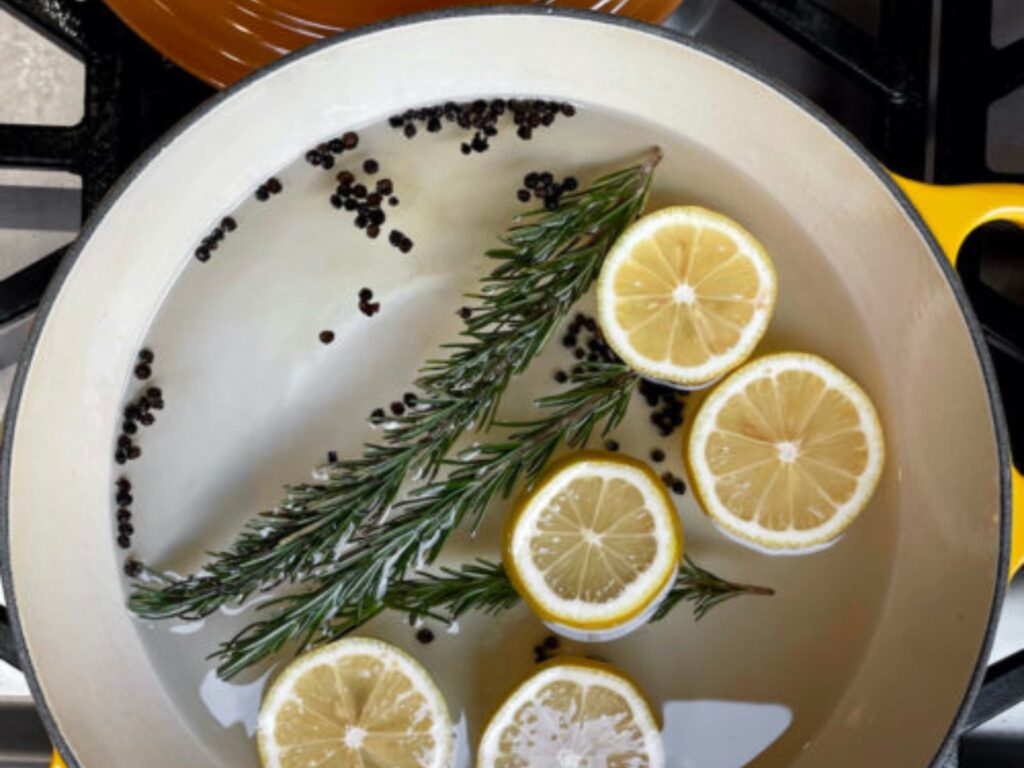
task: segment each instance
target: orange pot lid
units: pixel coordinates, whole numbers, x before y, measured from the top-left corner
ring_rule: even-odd
[[[488,5],[489,0],[376,0],[369,2],[354,0],[166,0],[106,0],[107,5],[133,30],[169,59],[213,86],[222,88],[284,55],[320,39],[348,29],[404,14],[426,11],[453,5]],[[610,6],[615,12],[652,22],[662,22],[678,4],[680,0],[617,0],[614,4],[603,0],[562,0],[558,5],[583,8]],[[525,4],[538,4],[538,0],[518,0]]]

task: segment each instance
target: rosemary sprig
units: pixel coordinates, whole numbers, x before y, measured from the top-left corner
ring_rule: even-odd
[[[502,239],[503,246],[486,254],[498,263],[473,299],[475,304],[459,341],[445,346],[448,356],[427,362],[416,384],[423,393],[417,407],[384,426],[382,445],[367,445],[362,456],[329,465],[327,481],[290,486],[282,504],[250,521],[227,550],[215,552],[199,572],[184,579],[137,585],[129,601],[131,610],[145,618],[201,619],[227,603],[242,603],[255,592],[268,590],[283,582],[306,582],[341,553],[362,526],[376,522],[395,500],[406,477],[412,472],[435,475],[458,436],[473,426],[486,429],[493,420],[503,392],[511,378],[526,369],[572,305],[585,294],[596,277],[607,249],[643,209],[660,152],[653,150],[641,164],[605,176],[587,188],[562,198],[558,211],[527,214]]]
[[[661,621],[681,601],[692,602],[695,619],[700,620],[708,611],[731,598],[743,595],[769,596],[774,594],[774,590],[770,588],[736,583],[725,580],[696,565],[687,555],[680,567],[675,584],[651,618],[651,622]]]
[[[582,447],[598,428],[604,435],[621,421],[640,377],[620,363],[584,363],[574,369],[571,388],[537,401],[546,413],[534,420],[510,425],[514,431],[499,442],[481,445],[446,463],[452,468],[447,477],[427,484],[398,506],[398,515],[390,521],[362,531],[339,558],[317,570],[319,585],[308,591],[287,595],[260,606],[272,615],[249,626],[220,646],[216,654],[220,659],[219,674],[227,679],[291,642],[309,646],[334,639],[363,624],[386,607],[392,585],[403,580],[408,570],[420,568],[436,559],[451,532],[470,516],[477,522],[496,497],[508,497],[519,481],[534,482],[558,446]]]
[[[407,614],[411,622],[425,618],[430,618],[450,624],[468,611],[481,611],[489,615],[495,615],[518,604],[521,599],[508,577],[503,565],[481,559],[458,568],[444,567],[437,573],[420,573],[416,577],[398,582],[391,587],[386,600],[388,608]],[[743,595],[769,596],[775,594],[771,588],[733,583],[708,572],[686,557],[680,566],[675,584],[650,620],[656,622],[664,618],[681,602],[692,602],[695,621],[700,620],[713,608],[730,599]]]

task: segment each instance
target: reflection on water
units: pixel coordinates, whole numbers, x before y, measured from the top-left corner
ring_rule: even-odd
[[[743,768],[778,739],[789,727],[793,719],[791,710],[786,706],[771,703],[763,704],[735,701],[707,700],[682,701],[674,700],[665,703],[663,709],[663,732],[669,768]]]
[[[265,686],[274,669],[270,669],[253,682],[246,684],[234,684],[220,679],[212,668],[203,679],[199,691],[201,700],[214,719],[225,729],[237,725],[242,725],[245,729],[247,736],[251,737],[255,734],[260,704]]]

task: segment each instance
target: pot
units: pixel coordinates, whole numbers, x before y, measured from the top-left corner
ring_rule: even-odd
[[[244,727],[270,671],[228,686],[205,673],[200,653],[238,617],[217,617],[209,627],[150,627],[129,616],[111,494],[122,468],[111,462],[121,411],[140,385],[131,375],[141,346],[151,347],[168,406],[133,473],[139,530],[132,550],[149,563],[198,567],[202,550],[224,543],[250,513],[274,503],[281,484],[301,477],[326,449],[353,450],[368,436],[355,427],[376,400],[401,390],[426,352],[456,328],[452,304],[481,275],[479,253],[507,220],[514,194],[507,181],[531,165],[586,171],[659,142],[665,152],[651,204],[696,201],[739,219],[764,242],[780,269],[780,306],[765,343],[823,353],[859,380],[877,404],[887,436],[888,461],[876,498],[844,539],[827,551],[801,558],[774,558],[744,550],[715,532],[690,499],[680,505],[691,553],[714,570],[776,588],[776,597],[726,605],[696,626],[684,615],[601,649],[661,702],[670,766],[940,766],[963,728],[1000,704],[990,698],[973,711],[1008,575],[1024,556],[1024,522],[1012,529],[1013,492],[1024,490],[1011,467],[999,396],[982,336],[950,262],[969,230],[990,218],[1024,222],[1024,193],[1017,187],[938,189],[893,177],[826,115],[736,62],[659,29],[597,15],[529,9],[447,11],[366,28],[323,42],[254,75],[202,107],[143,157],[95,213],[49,290],[19,373],[8,415],[3,461],[4,584],[17,655],[66,764],[83,768],[257,765]],[[387,143],[408,231],[428,233],[405,261],[385,248],[371,260],[355,257],[365,244],[324,205],[321,171],[289,163],[326,138],[414,106],[497,94],[535,94],[580,104],[579,128],[549,142],[506,142],[485,167],[438,160],[438,144]],[[524,611],[492,624],[483,619],[430,649],[418,648],[397,618],[365,629],[407,646],[430,666],[464,727],[463,750],[479,735],[480,714],[524,673],[517,660],[540,626]],[[190,258],[196,243],[273,174],[284,183],[285,195],[239,209],[239,229],[207,265]],[[384,308],[369,336],[353,297],[370,280]],[[315,336],[322,327],[335,327],[345,356],[328,356]],[[486,545],[468,540],[453,545],[463,559]],[[1012,679],[1011,663],[992,677]]]

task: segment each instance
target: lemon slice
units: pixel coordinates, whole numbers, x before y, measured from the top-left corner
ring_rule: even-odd
[[[452,726],[444,699],[425,669],[409,655],[391,645],[373,639],[355,638],[340,640],[299,657],[282,672],[263,700],[258,723],[258,744],[262,765],[268,768],[449,768],[452,761]]]
[[[668,207],[641,218],[622,235],[605,259],[598,283],[599,319],[606,340],[626,363],[645,375],[691,388],[709,384],[744,361],[750,355],[767,328],[776,301],[777,281],[773,264],[760,243],[741,226],[724,215],[699,207]]]
[[[677,514],[659,478],[641,462],[610,454],[583,452],[554,466],[519,504],[506,529],[505,562],[514,585],[538,615],[558,628],[593,630],[624,626],[654,609],[659,598],[671,585],[682,554],[682,536]]]
[[[715,388],[700,409],[690,431],[688,458],[692,482],[708,514],[720,527],[744,541],[771,550],[809,550],[832,541],[846,529],[864,508],[876,488],[884,461],[884,445],[881,425],[871,400],[855,382],[830,363],[810,354],[787,353],[766,356],[744,366]]]
[[[633,768],[660,768],[665,765],[664,751],[657,723],[645,698],[630,680],[608,667],[579,661],[557,663],[541,670],[520,685],[505,701],[490,721],[479,746],[477,768],[531,768],[573,766],[629,766]]]

